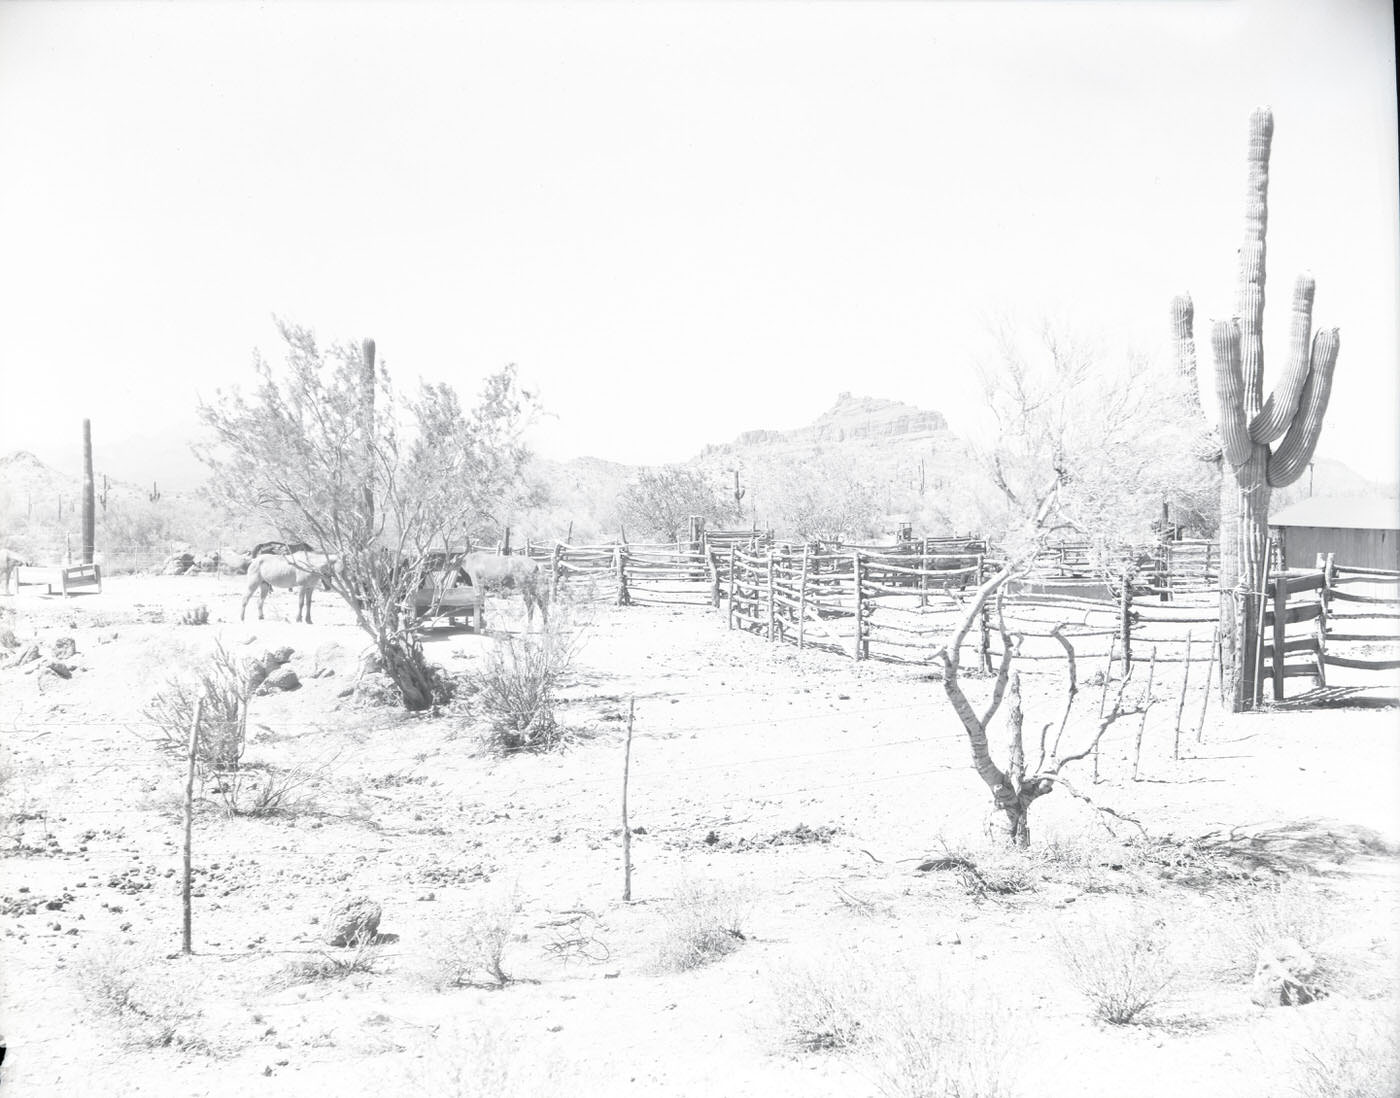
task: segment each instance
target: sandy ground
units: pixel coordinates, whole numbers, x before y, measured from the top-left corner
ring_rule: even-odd
[[[775,645],[726,629],[722,616],[699,608],[578,609],[569,628],[580,644],[559,716],[575,736],[560,753],[496,758],[481,751],[471,710],[422,719],[344,699],[365,640],[332,595],[318,594],[315,626],[295,624],[292,596],[272,596],[266,621],[239,622],[240,578],[113,578],[100,596],[5,598],[19,640],[74,638],[79,670],[68,680],[0,669],[7,831],[2,875],[4,1095],[488,1094],[877,1095],[880,1066],[865,1052],[804,1051],[789,1040],[778,982],[793,967],[856,964],[936,983],[951,1001],[987,994],[1016,1018],[1017,1093],[1145,1096],[1287,1094],[1286,1050],[1338,1001],[1267,1011],[1249,1003],[1247,978],[1216,963],[1236,897],[1277,883],[1257,859],[1232,862],[1247,880],[1189,888],[1156,863],[1101,889],[1052,870],[1016,896],[975,896],[953,874],[917,871],[929,853],[983,850],[987,798],[941,688],[926,672]],[[1078,789],[1161,837],[1276,830],[1370,842],[1372,852],[1345,862],[1314,859],[1313,874],[1373,971],[1395,982],[1396,862],[1373,851],[1400,842],[1400,726],[1395,709],[1207,715],[1200,744],[1193,733],[1201,696],[1189,696],[1180,760],[1172,759],[1177,684],[1166,680],[1145,725],[1139,782],[1130,780],[1136,719],[1115,726],[1093,783],[1087,759],[1069,772]],[[230,818],[206,802],[194,822],[194,956],[178,958],[182,765],[156,749],[143,710],[163,682],[195,665],[217,642],[242,655],[290,645],[302,689],[254,700],[249,759],[311,772],[300,812],[277,819]],[[1094,1020],[1054,945],[1063,930],[1118,918],[1146,906],[1172,927],[1184,971],[1150,1024],[1114,1028]],[[148,1047],[94,1005],[90,982],[105,956],[144,973],[198,1006],[199,1047]],[[738,899],[745,941],[725,959],[689,972],[656,970],[676,894],[714,887]],[[369,895],[385,909],[373,970],[333,979],[288,981],[287,965],[345,952],[320,945],[318,918],[345,895]],[[434,986],[445,941],[513,898],[518,907],[504,967],[517,981],[502,990]],[[1036,842],[1112,852],[1102,815],[1060,790],[1035,806]],[[620,840],[623,734],[629,698],[637,705],[630,778],[634,902],[624,904]],[[496,638],[454,634],[428,640],[429,656],[452,671],[475,667]],[[1058,719],[1062,678],[1044,671],[1025,676],[1027,729]],[[519,636],[515,608],[495,603],[490,625]],[[211,624],[177,625],[184,610],[203,604]]]

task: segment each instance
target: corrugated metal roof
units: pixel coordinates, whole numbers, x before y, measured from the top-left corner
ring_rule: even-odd
[[[1270,517],[1269,525],[1277,527],[1314,527],[1348,529],[1373,529],[1400,530],[1400,499],[1377,496],[1353,496],[1349,497],[1314,497],[1302,500],[1282,509]]]

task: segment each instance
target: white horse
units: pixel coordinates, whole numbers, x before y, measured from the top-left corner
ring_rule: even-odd
[[[525,556],[478,552],[473,552],[462,557],[458,566],[467,573],[473,586],[482,592],[494,589],[517,589],[521,592],[527,611],[527,629],[532,626],[534,610],[538,605],[544,626],[548,624],[548,582],[537,561]]]
[[[335,562],[334,557],[321,553],[299,552],[287,555],[266,554],[255,557],[247,568],[248,587],[240,613],[240,622],[244,619],[248,602],[255,593],[259,594],[258,617],[262,620],[265,599],[274,587],[298,590],[298,607],[296,621],[303,621],[311,625],[311,607],[312,593],[318,583],[328,590],[331,586],[331,571]]]

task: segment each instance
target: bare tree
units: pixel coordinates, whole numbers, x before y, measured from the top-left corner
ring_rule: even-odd
[[[425,709],[442,700],[442,685],[404,611],[430,570],[444,568],[448,554],[464,545],[469,534],[517,484],[526,454],[519,437],[534,400],[519,389],[511,366],[488,378],[477,406],[464,411],[455,390],[443,384],[424,384],[412,399],[401,398],[381,365],[372,406],[366,398],[370,344],[338,344],[322,352],[310,330],[278,321],[286,358],[280,370],[256,354],[257,387],[249,396],[233,390],[200,407],[200,417],[213,439],[195,452],[212,470],[206,493],[235,513],[259,516],[288,540],[314,543],[335,558],[333,585],[354,610],[357,623],[373,640],[384,668],[400,690],[406,709]]]
[[[1197,465],[1175,463],[1171,456],[1182,452],[1181,433],[1195,431],[1188,401],[1174,379],[1142,359],[1126,356],[1118,363],[1101,359],[1088,344],[1044,325],[1037,340],[1025,340],[1005,326],[998,334],[999,367],[984,371],[985,396],[995,436],[977,450],[994,503],[980,502],[980,520],[1003,554],[999,567],[968,599],[955,634],[939,653],[944,691],[969,738],[974,768],[991,791],[998,828],[1009,842],[1025,845],[1030,841],[1029,808],[1034,801],[1065,782],[1063,767],[1087,756],[1114,722],[1139,709],[1123,708],[1124,678],[1110,711],[1091,722],[1073,719],[1078,691],[1073,647],[1057,628],[1054,634],[1066,650],[1070,690],[1053,739],[1048,738],[1055,721],[1042,724],[1035,763],[1029,763],[1022,732],[1024,718],[1015,655],[1020,639],[1005,624],[1004,601],[1007,585],[1030,571],[1036,556],[1052,536],[1064,533],[1094,543],[1106,568],[1123,565],[1125,549],[1148,535],[1163,495],[1182,475],[1202,475]],[[972,626],[993,601],[1002,648],[989,702],[979,714],[959,679],[961,646]],[[986,730],[1007,699],[1010,746],[1005,766],[993,761]]]

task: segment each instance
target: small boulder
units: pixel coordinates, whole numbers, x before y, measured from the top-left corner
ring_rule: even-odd
[[[54,658],[60,660],[69,660],[76,652],[76,644],[72,637],[62,636],[53,641],[51,648]]]
[[[17,648],[20,643],[12,630],[8,627],[0,628],[0,646],[9,649]]]
[[[367,897],[352,897],[336,903],[322,921],[325,928],[324,941],[331,946],[355,946],[371,943],[377,939],[382,910],[380,905]]]
[[[284,667],[273,671],[262,682],[257,692],[261,694],[268,694],[277,691],[287,692],[300,688],[301,682],[293,669]]]
[[[1316,971],[1316,962],[1298,941],[1292,938],[1282,938],[1266,944],[1260,951],[1251,990],[1251,1000],[1261,1006],[1291,1006],[1309,1003],[1322,996],[1323,992],[1312,981]]]

